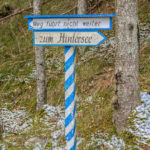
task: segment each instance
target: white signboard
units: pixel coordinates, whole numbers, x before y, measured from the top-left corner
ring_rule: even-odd
[[[29,29],[32,30],[53,30],[60,29],[58,30],[71,29],[75,30],[78,29],[87,29],[92,30],[107,29],[111,29],[111,18],[107,17],[108,18],[44,18],[46,19],[40,18],[34,18],[30,20],[29,25]]]
[[[39,45],[46,46],[97,46],[107,38],[99,32],[68,32],[41,32],[35,31],[34,34],[34,44],[35,46]]]

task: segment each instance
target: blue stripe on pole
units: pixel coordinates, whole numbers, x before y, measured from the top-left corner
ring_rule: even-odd
[[[71,86],[74,81],[75,77],[75,70],[65,82],[65,91],[67,91],[70,86]]]
[[[75,135],[76,127],[76,120],[75,116],[76,108],[76,100],[75,96],[76,92],[76,83],[75,78],[76,66],[75,62],[76,52],[75,47],[65,47],[65,91],[66,95],[65,104],[65,130],[66,148],[68,150],[75,150],[76,144],[76,139]]]
[[[69,51],[70,47],[66,47],[65,50],[65,54]]]
[[[76,85],[75,83],[75,87],[73,91],[70,95],[65,101],[66,105],[65,104],[65,109],[67,109],[71,104],[74,100],[75,97]]]
[[[74,51],[73,55],[66,61],[68,62],[65,62],[65,72],[74,64],[75,54],[77,52]]]
[[[75,124],[73,129],[64,137],[69,141],[74,137],[76,126],[76,124]]]
[[[70,150],[75,150],[76,146],[76,139],[75,142],[73,146]]]
[[[67,127],[71,122],[74,118],[76,109],[76,102],[75,105],[73,112],[70,113],[68,117],[67,115],[67,118],[65,120],[65,127]]]

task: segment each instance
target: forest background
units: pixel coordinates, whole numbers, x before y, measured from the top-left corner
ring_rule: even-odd
[[[3,118],[3,131],[4,129],[3,140],[0,142],[2,147],[13,150],[42,148],[40,149],[63,149],[65,145],[64,134],[64,47],[45,47],[47,86],[47,96],[48,104],[43,106],[43,111],[36,113],[36,82],[35,59],[35,54],[33,46],[33,37],[32,32],[27,30],[27,21],[23,16],[32,14],[32,0],[15,0],[11,1],[1,0],[0,3],[0,107],[2,108]],[[140,88],[142,99],[144,100],[138,112],[132,114],[130,118],[129,130],[123,133],[118,135],[112,121],[113,111],[112,98],[114,94],[114,75],[115,37],[115,30],[107,31],[102,32],[108,39],[98,47],[87,47],[84,49],[78,48],[77,55],[77,110],[78,118],[77,125],[78,147],[80,149],[116,149],[149,149],[150,143],[150,131],[148,124],[150,112],[145,112],[145,110],[150,110],[150,104],[145,97],[149,97],[148,93],[150,93],[150,38],[150,2],[147,0],[139,0],[140,41]],[[77,13],[77,0],[52,0],[50,1],[46,1],[42,6],[42,14],[48,15],[73,14]],[[115,13],[115,2],[112,0],[101,1],[99,4],[97,0],[88,1],[88,14],[111,14]],[[5,19],[3,18],[14,13],[18,14]],[[143,103],[147,109],[142,109]],[[138,114],[142,113],[142,117]],[[22,11],[18,13],[21,9]]]

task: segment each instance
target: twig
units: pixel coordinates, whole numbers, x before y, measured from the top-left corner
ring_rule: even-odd
[[[0,23],[2,23],[8,19],[12,17],[25,12],[25,11],[29,11],[29,10],[33,9],[33,6],[31,6],[25,9],[23,9],[19,11],[9,15],[5,17],[0,19]],[[62,15],[66,14],[77,8],[77,6],[76,6],[71,9],[61,14]],[[48,0],[44,2],[42,3],[45,4],[49,2],[49,0]]]
[[[32,5],[31,7],[24,9],[21,10],[17,12],[7,16],[1,19],[0,18],[0,23],[12,17],[22,13],[29,10],[33,8]]]
[[[71,9],[61,14],[62,15],[66,14],[77,8],[77,6],[76,6]]]
[[[21,14],[25,12],[25,11],[29,11],[29,10],[33,9],[33,6],[29,6],[31,7],[26,8],[14,13],[0,19],[0,23],[2,23],[8,19],[19,14]],[[99,0],[96,5],[95,5],[88,10],[88,13],[94,10],[103,0]],[[77,8],[77,6],[74,6],[73,8],[61,14],[62,15],[66,14]],[[46,0],[46,1],[42,3],[45,4],[49,2],[49,0]]]
[[[103,0],[99,0],[96,5],[95,5],[88,10],[88,13],[92,11],[98,6],[102,3],[100,2],[103,2]]]
[[[0,19],[0,23],[1,23],[6,20],[12,17],[22,13],[26,11],[28,11],[34,8],[32,7],[34,6],[29,6],[31,7],[26,8],[14,13],[9,15],[5,17]],[[42,3],[45,4],[49,2],[49,0],[48,0],[44,2]]]

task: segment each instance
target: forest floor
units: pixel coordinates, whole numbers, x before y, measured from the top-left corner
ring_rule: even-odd
[[[2,111],[3,115],[3,123],[5,132],[3,136],[4,140],[2,144],[1,142],[2,150],[7,149],[17,149],[22,149],[45,150],[51,149],[56,150],[65,150],[64,135],[64,107],[60,106],[55,107],[47,104],[43,106],[44,113],[41,117],[30,118],[30,115],[26,112],[24,108],[18,110],[12,111],[8,110],[5,106]],[[88,150],[105,149],[114,150],[137,149],[141,149],[141,145],[146,145],[146,147],[150,146],[150,95],[145,92],[142,92],[141,95],[142,104],[136,108],[132,115],[132,122],[129,126],[128,131],[128,140],[134,136],[134,145],[128,145],[122,138],[115,135],[110,136],[109,133],[105,133],[99,130],[95,133],[91,134],[88,140],[83,137],[77,137],[77,146],[79,149]],[[91,99],[87,99],[87,103],[91,103]],[[76,113],[80,116],[80,111]],[[22,143],[21,148],[19,145]],[[94,106],[97,107],[99,106]]]
[[[36,101],[36,75],[34,59],[34,50],[32,44],[32,32],[27,30],[27,20],[24,19],[25,13],[12,18],[0,25],[1,26],[0,35],[4,35],[0,37],[0,105],[2,109],[3,131],[4,129],[3,139],[0,143],[2,150],[6,149],[13,150],[63,150],[65,145],[64,132],[64,47],[46,47],[45,50],[47,81],[47,89],[48,104],[43,106],[43,110],[39,113],[35,113]],[[142,104],[135,109],[129,119],[130,123],[128,126],[128,130],[118,136],[116,130],[112,123],[113,110],[112,101],[112,97],[114,93],[114,63],[115,45],[114,30],[102,32],[108,39],[98,47],[94,47],[78,48],[77,55],[77,138],[77,146],[79,150],[129,150],[142,150],[150,149],[150,94],[150,77],[149,79],[150,71],[150,17],[148,12],[150,12],[150,5],[147,1],[140,0],[140,9],[139,13],[140,19],[140,40],[141,44],[140,53],[140,80],[141,100]],[[64,10],[68,10],[75,6],[75,1],[70,2],[69,0],[60,2],[52,0],[51,2],[43,6],[43,14],[59,14],[64,12]],[[103,3],[94,13],[101,13],[104,6],[108,6],[104,13],[114,13],[114,2],[110,0]],[[27,2],[22,1],[18,6],[18,0],[15,0],[9,4],[14,8],[21,9],[29,4],[30,0]],[[5,1],[0,2],[0,4],[4,5]],[[75,13],[74,11],[69,13]]]

